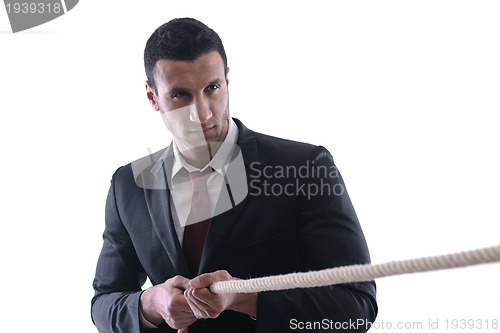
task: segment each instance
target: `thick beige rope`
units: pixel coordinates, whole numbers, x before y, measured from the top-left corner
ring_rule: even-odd
[[[300,273],[295,273],[244,280],[236,280],[216,282],[210,286],[210,290],[214,293],[218,294],[225,293],[245,293],[287,289],[316,287],[346,283],[371,281],[377,278],[404,274],[462,267],[500,261],[500,245],[497,246],[450,254],[406,260],[394,261],[381,264],[370,265],[370,264],[339,267],[315,271]]]
[[[216,282],[210,286],[210,290],[215,294],[230,293],[244,293],[301,288],[318,287],[346,283],[371,281],[378,278],[390,276],[470,266],[500,261],[500,245],[490,247],[455,253],[414,259],[394,261],[380,264],[372,264],[345,266],[316,271],[296,273],[243,280],[235,280]],[[178,331],[178,333],[187,333],[187,327]]]

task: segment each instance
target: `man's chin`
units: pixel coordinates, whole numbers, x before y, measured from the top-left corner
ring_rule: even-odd
[[[198,153],[204,153],[209,151],[209,147],[206,143],[203,145],[191,146],[189,149],[190,151]]]
[[[205,153],[212,150],[218,146],[216,142],[210,142],[202,141],[204,142],[199,142],[193,143],[188,146],[188,149],[193,152],[200,153]]]

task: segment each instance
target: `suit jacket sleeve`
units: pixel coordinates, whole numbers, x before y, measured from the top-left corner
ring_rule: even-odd
[[[310,165],[325,166],[329,172],[327,177],[310,176],[302,180],[307,194],[302,196],[298,232],[302,261],[306,263],[306,269],[315,270],[348,265],[369,263],[370,259],[366,241],[342,179],[335,166],[332,157],[324,147],[315,147]],[[375,295],[375,282],[357,283],[315,288],[297,289],[259,293],[258,297],[257,332],[261,333],[268,332],[293,331],[299,323],[314,322],[322,323],[319,331],[331,331],[337,325],[343,325],[340,331],[363,332],[367,330],[366,323],[375,321],[377,310]],[[324,190],[313,196],[316,187]],[[361,324],[347,326],[346,325],[353,322]]]
[[[92,300],[91,308],[92,320],[100,332],[140,332],[139,312],[138,308],[141,288],[147,278],[138,259],[131,240],[121,221],[116,203],[115,190],[116,184],[115,180],[116,172],[112,180],[106,203],[106,226],[103,235],[103,245],[97,265],[95,278],[93,284],[95,294]]]

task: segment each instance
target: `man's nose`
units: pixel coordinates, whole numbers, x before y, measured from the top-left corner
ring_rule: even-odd
[[[212,116],[212,112],[210,110],[209,104],[206,98],[205,97],[201,97],[196,99],[195,104],[195,108],[193,108],[190,114],[190,120],[193,122],[201,123],[202,124],[206,123]]]

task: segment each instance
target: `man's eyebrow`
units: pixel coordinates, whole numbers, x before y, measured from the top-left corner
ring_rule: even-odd
[[[223,82],[223,80],[219,78],[217,78],[209,82],[206,86],[212,85],[215,84],[219,84]]]
[[[181,87],[174,87],[167,92],[169,93],[167,94],[172,95],[180,93],[189,93],[189,90],[185,88]],[[206,84],[205,86],[209,86],[215,84],[219,84],[224,82],[224,80],[220,78],[216,78]]]
[[[188,93],[188,90],[186,88],[178,87],[174,87],[169,91],[168,92],[169,95],[174,95],[180,93]]]

